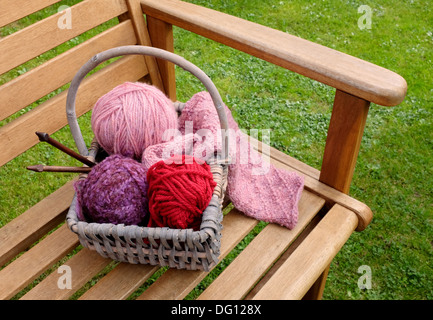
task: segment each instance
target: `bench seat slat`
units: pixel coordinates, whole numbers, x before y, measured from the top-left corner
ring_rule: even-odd
[[[0,120],[4,119],[9,116],[67,83],[71,81],[77,71],[90,57],[99,52],[117,46],[137,44],[130,19],[126,21],[109,29],[65,52],[37,67],[12,80],[0,87],[0,104],[2,107],[0,110]],[[39,85],[43,78],[44,86]],[[30,90],[24,90],[21,88],[33,88]]]
[[[160,266],[144,265],[136,264],[120,263],[96,284],[81,296],[79,300],[119,300],[128,298],[138,287],[158,270]]]
[[[258,292],[253,298],[254,300],[279,299],[289,300],[294,299],[301,299],[323,271],[328,266],[355,229],[357,224],[357,217],[353,212],[337,204],[336,203],[299,246],[295,250],[283,264]]]
[[[314,217],[323,206],[326,201],[304,190],[299,203],[299,219],[297,225],[291,230],[280,226],[276,224],[270,224],[265,227],[239,255],[205,291],[200,295],[199,299],[204,300],[225,300],[242,299],[253,287],[295,239],[298,235]]]
[[[19,299],[24,300],[56,300],[67,299],[71,296],[85,284],[112,262],[112,260],[101,256],[96,252],[83,248],[63,264],[71,268],[71,288],[60,288],[58,282],[63,273],[53,272],[44,279],[27,293]]]
[[[136,299],[139,300],[179,300],[184,298],[208,273],[203,271],[197,270],[194,271],[184,270],[169,269],[162,275]],[[220,260],[224,258],[253,228],[257,225],[258,221],[251,218],[247,217],[240,213],[236,209],[232,209],[223,219],[223,223]]]
[[[69,230],[65,224],[64,224],[44,239],[1,270],[0,273],[0,300],[9,299],[11,298],[50,267],[61,259],[74,248],[79,244],[78,237]]]
[[[67,183],[54,192],[10,222],[0,229],[0,266],[3,265],[28,247],[59,224],[65,219],[66,213],[73,198],[74,191],[73,188],[73,181]]]

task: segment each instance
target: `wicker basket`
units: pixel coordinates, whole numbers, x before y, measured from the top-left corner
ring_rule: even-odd
[[[145,264],[165,266],[181,269],[209,271],[217,263],[220,252],[220,245],[222,224],[222,202],[224,198],[227,181],[228,161],[228,144],[227,137],[223,135],[223,143],[222,154],[217,155],[214,159],[208,162],[216,185],[212,198],[208,206],[203,212],[200,230],[150,227],[131,226],[108,224],[90,223],[78,220],[76,207],[77,203],[75,195],[66,218],[67,224],[70,230],[77,234],[81,244],[88,249],[97,251],[100,255],[118,261],[136,264]],[[99,64],[114,57],[134,54],[147,55],[167,60],[188,71],[202,81],[211,96],[219,116],[222,132],[227,128],[227,120],[220,95],[212,82],[201,69],[179,56],[167,51],[151,47],[141,46],[124,46],[111,49],[97,54],[84,64],[74,77],[68,92],[66,107],[68,120],[73,137],[80,153],[96,161],[103,151],[95,140],[88,149],[84,142],[75,112],[75,105],[76,95],[79,86],[84,77]],[[179,108],[182,105],[177,103],[173,105]]]

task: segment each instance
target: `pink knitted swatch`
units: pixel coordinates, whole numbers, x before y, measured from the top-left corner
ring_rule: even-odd
[[[224,106],[227,115],[230,132],[230,139],[229,152],[233,162],[229,165],[227,194],[235,207],[246,215],[259,220],[278,224],[291,229],[297,224],[298,216],[298,204],[304,185],[303,178],[296,173],[276,168],[271,164],[263,159],[263,156],[253,149],[233,118],[229,109]],[[207,92],[201,92],[194,95],[185,105],[181,115],[178,120],[179,132],[167,142],[150,146],[143,153],[142,161],[147,168],[158,161],[166,159],[172,155],[181,153],[188,154],[201,159],[206,160],[213,156],[214,150],[221,150],[221,136],[219,119],[211,98]]]

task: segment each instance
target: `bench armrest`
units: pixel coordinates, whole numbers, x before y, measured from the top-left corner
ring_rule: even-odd
[[[388,106],[398,105],[404,99],[407,89],[406,81],[399,75],[391,71],[355,57],[271,28],[207,8],[176,0],[141,0],[142,9],[147,14],[167,22],[250,54],[350,94],[379,105]]]

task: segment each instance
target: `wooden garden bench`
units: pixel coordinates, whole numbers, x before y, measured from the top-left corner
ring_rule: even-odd
[[[348,195],[370,102],[385,106],[399,105],[406,93],[406,82],[402,77],[388,70],[348,55],[267,27],[203,7],[175,0],[85,0],[71,7],[72,28],[59,28],[59,13],[0,39],[0,75],[77,36],[113,18],[118,18],[118,24],[10,81],[0,86],[0,120],[4,119],[71,81],[77,70],[96,53],[116,46],[140,44],[173,51],[173,25],[203,36],[323,83],[337,89],[321,169],[315,169],[271,147],[270,160],[278,167],[297,172],[305,178],[305,186],[299,205],[299,222],[293,230],[269,223],[214,281],[204,290],[198,299],[321,299],[329,264],[353,232],[364,230],[373,217],[369,207]],[[33,283],[33,287],[20,299],[68,299],[108,266],[111,260],[103,258],[93,251],[76,249],[79,245],[78,237],[63,224],[74,193],[71,181],[63,186],[4,226],[0,230],[0,299],[10,299]],[[82,115],[90,110],[97,99],[117,85],[127,81],[147,80],[162,89],[172,100],[176,100],[175,72],[172,64],[141,56],[124,56],[83,80],[77,102],[77,114]],[[62,92],[0,128],[0,167],[39,143],[34,131],[44,131],[51,134],[67,125],[65,110],[66,92]],[[119,263],[81,295],[79,299],[127,299],[160,268],[154,266]],[[207,272],[167,269],[136,299],[182,299],[206,276]],[[223,220],[221,260],[259,223],[232,208]],[[58,1],[54,0],[4,0],[0,14],[0,28]],[[59,288],[58,281],[63,274],[55,270],[66,265],[72,272],[71,288]],[[48,270],[52,271],[35,284],[34,280]]]

